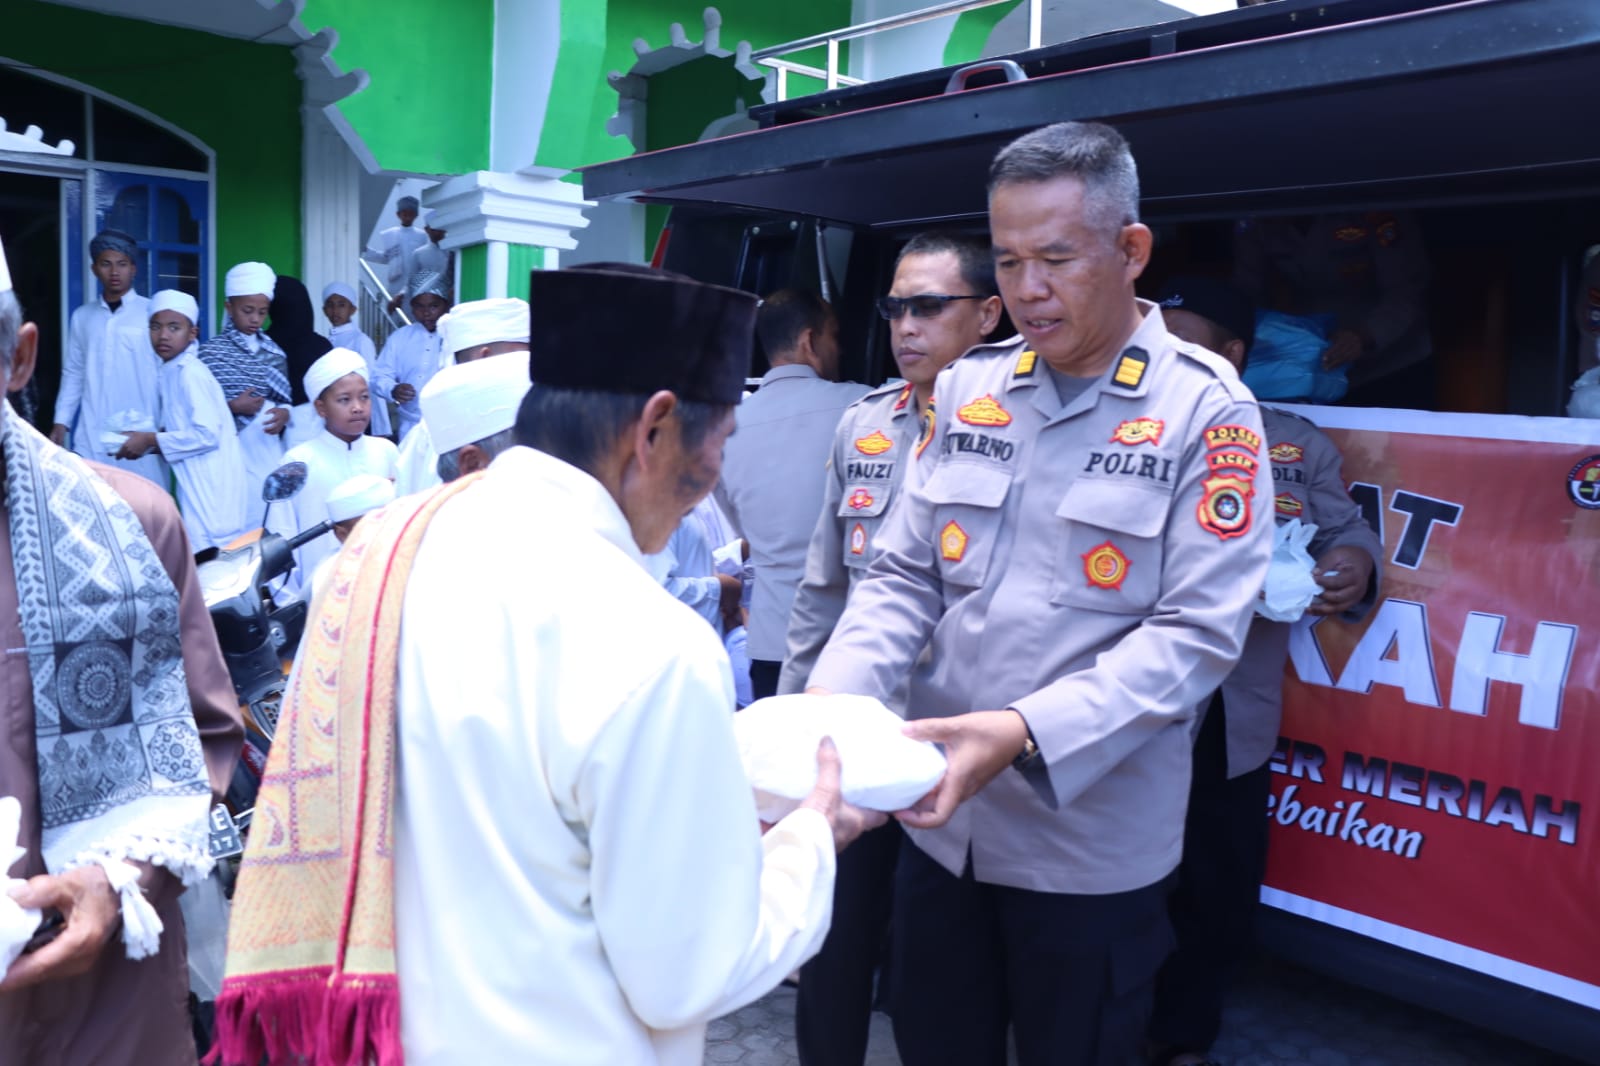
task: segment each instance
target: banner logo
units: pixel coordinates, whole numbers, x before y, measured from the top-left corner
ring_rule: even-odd
[[[1568,495],[1577,506],[1587,509],[1600,509],[1600,455],[1593,455],[1582,460],[1571,469],[1567,481]]]

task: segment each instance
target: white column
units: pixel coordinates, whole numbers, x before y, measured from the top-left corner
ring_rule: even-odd
[[[356,261],[362,247],[359,219],[359,184],[362,168],[354,153],[320,108],[308,106],[302,109],[302,194],[301,217],[303,253],[300,275],[311,295],[314,309],[320,313],[320,298],[323,287],[332,280],[357,283]]]
[[[486,295],[490,298],[503,298],[508,295],[507,280],[509,269],[509,247],[504,241],[491,240],[486,243]]]

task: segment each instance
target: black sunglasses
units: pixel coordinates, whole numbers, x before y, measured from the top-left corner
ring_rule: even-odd
[[[982,300],[988,297],[976,295],[920,294],[903,298],[889,296],[881,297],[876,301],[876,308],[883,319],[890,321],[897,321],[908,309],[915,318],[933,318],[941,314],[948,302],[959,300]]]

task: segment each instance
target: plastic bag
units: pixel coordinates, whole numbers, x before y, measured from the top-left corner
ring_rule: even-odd
[[[202,1003],[216,1000],[224,974],[230,908],[219,874],[214,871],[211,876],[184,891],[179,898],[185,925],[191,990]]]
[[[1584,372],[1573,384],[1567,410],[1568,416],[1576,418],[1591,418],[1600,419],[1600,366]]]
[[[1322,588],[1311,576],[1316,565],[1306,549],[1319,528],[1314,524],[1302,524],[1299,519],[1292,519],[1277,527],[1273,551],[1261,597],[1255,603],[1255,612],[1273,621],[1292,622],[1300,618],[1315,597],[1322,592]]]
[[[943,776],[947,760],[934,745],[904,736],[902,719],[874,698],[847,694],[815,695],[800,694],[765,698],[754,703],[734,717],[735,736],[746,775],[756,792],[758,810],[763,821],[774,822],[795,809],[816,785],[817,753],[822,737],[831,736],[840,755],[842,798],[858,807],[889,812],[905,809],[926,795]]]
[[[99,437],[102,450],[108,455],[115,455],[125,443],[127,434],[134,432],[155,432],[157,428],[154,416],[135,409],[125,409],[108,416]]]
[[[1257,315],[1256,335],[1242,379],[1259,400],[1302,400],[1328,404],[1343,397],[1348,389],[1345,367],[1330,370],[1323,368],[1321,358],[1328,345],[1327,335],[1334,321],[1330,315],[1297,316],[1275,311],[1259,311]]]
[[[0,799],[0,861],[5,865],[0,870],[0,975],[18,958],[40,925],[41,911],[22,907],[2,890],[22,881],[9,876],[9,869],[26,854],[26,849],[16,844],[20,829],[21,808],[18,799],[9,796]]]

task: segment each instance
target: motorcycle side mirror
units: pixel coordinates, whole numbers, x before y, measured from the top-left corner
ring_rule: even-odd
[[[268,503],[289,499],[300,492],[308,480],[308,468],[306,463],[297,461],[284,464],[273,471],[263,480],[262,499]]]

